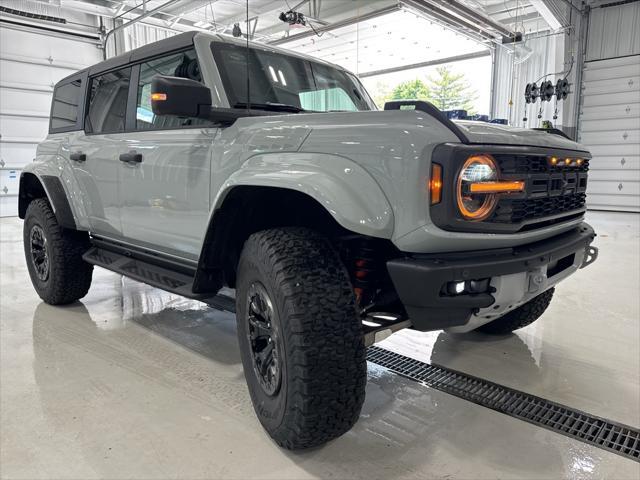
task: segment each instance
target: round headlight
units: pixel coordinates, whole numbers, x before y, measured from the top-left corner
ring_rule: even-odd
[[[498,169],[494,159],[488,155],[476,155],[468,158],[465,162],[458,176],[456,190],[457,203],[459,211],[465,219],[477,221],[481,221],[487,218],[492,212],[497,200],[495,194],[489,193],[472,193],[471,188],[471,183],[482,182],[489,182],[498,180]]]

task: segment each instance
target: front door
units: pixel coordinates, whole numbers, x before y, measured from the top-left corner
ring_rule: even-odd
[[[195,260],[199,255],[208,222],[210,203],[210,173],[213,143],[218,130],[202,119],[155,116],[151,110],[150,94],[152,77],[158,74],[184,77],[201,81],[196,55],[193,49],[150,60],[135,67],[133,81],[137,83],[137,97],[135,129],[127,134],[126,139],[120,147],[119,155],[129,155],[130,161],[120,162],[121,218],[124,235],[128,241],[149,248]]]

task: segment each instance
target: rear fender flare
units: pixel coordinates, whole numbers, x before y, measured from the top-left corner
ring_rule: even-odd
[[[24,191],[26,176],[31,175],[37,179],[42,187],[53,209],[59,223],[66,228],[81,230],[89,230],[88,220],[84,206],[81,193],[72,170],[65,160],[59,157],[49,159],[45,162],[35,162],[26,166],[21,173],[19,196],[19,213],[23,213],[27,206],[22,207],[28,200],[28,192]]]

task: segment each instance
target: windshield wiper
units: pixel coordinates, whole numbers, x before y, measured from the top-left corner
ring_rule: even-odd
[[[233,104],[233,108],[245,108],[249,107],[252,109],[265,110],[285,112],[290,112],[294,113],[307,112],[305,109],[292,105],[277,103],[268,102],[264,103],[253,103],[248,104],[244,102]]]

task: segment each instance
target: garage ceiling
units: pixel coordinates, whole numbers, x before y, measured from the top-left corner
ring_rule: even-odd
[[[462,33],[464,29],[463,24],[484,24],[489,31],[517,31],[531,32],[550,29],[548,11],[543,5],[564,4],[564,0],[360,0],[353,1],[336,0],[249,0],[250,27],[256,40],[267,42],[278,41],[288,34],[292,36],[311,29],[307,27],[291,27],[278,19],[278,14],[291,8],[303,12],[316,29],[348,19],[356,19],[382,9],[417,9],[433,19],[452,25]],[[18,10],[65,18],[70,11],[104,17],[107,30],[113,27],[113,19],[126,22],[142,15],[148,15],[142,22],[161,28],[175,31],[204,30],[230,33],[234,23],[239,22],[246,33],[246,0],[0,0],[0,5]],[[75,24],[77,28],[88,27]],[[388,20],[396,21],[397,17]]]
[[[516,31],[532,33],[551,29],[549,22],[554,23],[544,2],[564,5],[564,0],[260,0],[250,0],[247,26],[247,2],[243,0],[0,0],[0,5],[23,11],[69,19],[71,13],[84,15],[84,20],[70,22],[64,27],[98,35],[97,26],[102,21],[106,30],[144,16],[140,22],[156,29],[163,36],[147,35],[126,45],[136,46],[185,30],[198,30],[230,34],[234,24],[239,23],[243,33],[250,32],[254,41],[279,45],[316,56],[341,65],[357,73],[377,72],[442,59],[486,51],[502,41],[502,37]],[[308,26],[289,25],[279,20],[278,15],[291,8],[307,15]],[[135,35],[140,30],[126,29],[127,36]],[[10,16],[4,11],[0,19]]]
[[[315,56],[330,62],[339,64],[352,71],[360,73],[429,61],[474,52],[486,50],[486,47],[478,43],[415,14],[402,10],[384,16],[324,33],[322,37],[314,36],[287,43],[285,47]]]

